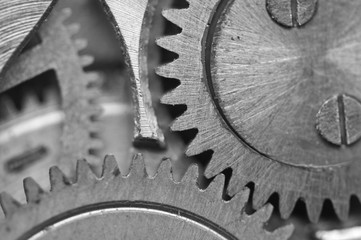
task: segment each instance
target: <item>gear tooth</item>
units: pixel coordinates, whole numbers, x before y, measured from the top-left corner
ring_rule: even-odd
[[[104,160],[103,168],[102,173],[102,177],[104,178],[108,178],[108,179],[114,176],[116,177],[116,176],[120,175],[120,170],[114,155],[107,155]]]
[[[59,95],[57,91],[57,90],[53,87],[50,88],[45,90],[44,95],[44,101],[46,105],[57,105],[59,101]]]
[[[90,65],[94,63],[95,59],[93,56],[87,55],[82,55],[80,58],[81,65],[84,67],[90,66]]]
[[[67,26],[67,27],[69,34],[74,35],[78,33],[79,33],[81,27],[80,24],[76,23],[73,23]]]
[[[225,176],[222,174],[218,174],[210,184],[206,190],[206,191],[210,191],[220,199],[222,199],[224,186],[225,186]]]
[[[31,111],[38,108],[40,103],[35,94],[36,93],[31,92],[27,92],[27,93],[24,98],[24,102],[23,106],[24,111]]]
[[[92,171],[87,161],[85,160],[78,160],[77,162],[76,169],[77,183],[85,183],[94,181],[96,178],[95,174]]]
[[[2,96],[0,100],[0,104],[1,110],[0,108],[1,113],[7,117],[14,116],[16,116],[18,114],[18,110],[17,110],[13,101],[7,96]]]
[[[194,122],[189,120],[192,118],[191,115],[188,114],[188,109],[185,113],[177,118],[176,119],[172,124],[171,127],[172,131],[180,131],[188,129],[194,128],[193,123]]]
[[[281,240],[286,240],[290,238],[293,233],[295,229],[294,225],[290,224],[283,227],[281,227],[272,232],[271,235],[272,235],[274,239]]]
[[[170,178],[170,179],[174,179],[173,178],[171,174],[172,165],[170,160],[168,159],[163,161],[162,161],[159,166],[156,174],[153,178],[162,176],[166,176]],[[149,177],[149,174],[148,175]]]
[[[308,198],[306,198],[306,207],[309,219],[312,223],[317,223],[319,220],[321,213],[324,201],[323,199],[317,199],[310,197]]]
[[[205,148],[205,145],[201,144],[199,144],[201,141],[202,136],[205,136],[201,134],[197,134],[196,136],[187,147],[186,150],[186,155],[189,156],[194,156],[202,153],[208,150],[210,149]]]
[[[89,85],[95,85],[100,87],[102,84],[104,80],[100,74],[96,72],[89,72],[85,73],[86,75],[86,77],[88,81]]]
[[[175,69],[178,69],[178,65],[179,59],[177,59],[171,62],[158,67],[156,70],[156,73],[161,76],[164,77],[168,78],[179,79],[180,77],[177,70]]]
[[[280,214],[283,219],[288,219],[290,216],[294,208],[298,198],[295,194],[291,192],[292,193],[286,193],[278,194],[279,196],[279,208]]]
[[[156,40],[157,45],[158,45],[163,48],[169,51],[177,53],[177,54],[181,52],[181,49],[179,49],[179,45],[181,45],[182,44],[177,44],[181,35],[179,34],[175,35],[172,35],[163,37]]]
[[[57,191],[62,189],[68,185],[71,184],[65,175],[58,167],[55,166],[50,168],[49,173],[50,181],[51,191]]]
[[[163,17],[164,17],[171,22],[180,27],[183,25],[181,19],[184,19],[184,16],[187,15],[188,9],[165,9],[167,10],[163,10],[162,13]]]
[[[88,41],[85,39],[77,39],[75,40],[74,41],[74,45],[78,51],[80,51],[86,48],[88,44]]]
[[[181,182],[189,183],[193,183],[191,184],[196,185],[198,180],[199,174],[199,168],[197,164],[194,164],[190,165],[182,179]]]
[[[132,164],[131,165],[130,176],[141,177],[147,176],[145,165],[144,158],[142,154],[138,153],[133,156]]]
[[[39,185],[33,178],[26,178],[23,180],[25,195],[26,195],[26,199],[28,203],[39,203],[43,194],[44,194],[44,191]]]
[[[264,223],[267,222],[270,218],[274,208],[273,207],[270,203],[268,203],[254,213],[252,216],[252,217],[257,218],[260,223]]]
[[[349,215],[349,202],[341,202],[337,203],[334,201],[332,201],[333,207],[336,213],[336,214],[341,221],[346,221],[348,219]]]
[[[103,148],[104,147],[104,143],[99,139],[93,138],[92,139],[89,145],[89,148],[92,149],[98,150]]]
[[[59,14],[59,21],[62,22],[63,22],[69,18],[72,14],[72,9],[70,8],[65,8],[61,10],[61,14]]]
[[[21,204],[6,192],[4,192],[0,194],[0,204],[6,217],[8,217],[14,214],[21,206]]]
[[[265,186],[265,184],[260,185],[256,186],[255,187],[253,195],[253,201],[252,201],[254,209],[259,209],[265,204],[268,199],[272,194],[272,190]]]
[[[232,197],[231,202],[233,203],[237,206],[241,206],[243,208],[246,204],[247,203],[250,196],[250,190],[247,188],[246,188],[241,191],[237,193]]]
[[[184,93],[182,85],[179,86],[171,91],[166,93],[166,94],[161,97],[161,103],[170,105],[185,104],[184,100],[183,102],[184,94]]]

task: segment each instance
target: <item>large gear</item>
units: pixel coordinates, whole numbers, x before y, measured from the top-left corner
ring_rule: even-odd
[[[241,192],[228,202],[222,200],[224,177],[218,176],[207,190],[201,191],[196,185],[198,171],[196,167],[192,167],[180,183],[173,182],[170,178],[170,164],[162,164],[155,179],[148,178],[140,155],[136,155],[132,167],[131,173],[127,176],[122,176],[113,157],[106,157],[101,178],[94,175],[86,161],[77,161],[77,182],[71,185],[62,172],[56,167],[50,169],[51,193],[45,193],[32,178],[24,179],[25,192],[28,203],[22,206],[7,194],[2,194],[0,200],[2,206],[6,214],[6,218],[0,225],[0,232],[3,240],[24,239],[119,239],[196,239],[287,239],[292,233],[293,229],[291,225],[282,227],[272,232],[264,230],[264,224],[270,216],[273,209],[271,205],[265,206],[256,213],[249,215],[244,211],[244,206],[248,198],[248,191]]]
[[[4,137],[0,151],[4,169],[1,169],[1,189],[11,189],[15,192],[22,187],[14,187],[26,176],[35,176],[37,171],[30,173],[26,165],[32,165],[31,161],[25,160],[21,156],[28,154],[33,151],[33,155],[45,151],[46,161],[41,164],[59,165],[65,168],[68,174],[74,167],[74,163],[68,160],[86,158],[94,163],[98,160],[97,156],[93,155],[91,151],[101,149],[101,142],[96,134],[99,129],[98,118],[101,112],[96,100],[99,94],[98,83],[100,78],[97,74],[84,72],[83,68],[91,64],[92,58],[87,55],[79,55],[79,51],[83,50],[86,46],[86,41],[82,39],[73,39],[73,35],[78,31],[80,25],[74,24],[67,26],[63,23],[70,15],[69,9],[60,9],[54,8],[48,19],[39,30],[40,43],[24,51],[13,63],[5,73],[0,86],[2,92],[13,88],[30,79],[45,75],[46,81],[54,80],[60,90],[60,103],[52,104],[54,100],[59,99],[55,91],[44,89],[45,93],[44,104],[40,103],[33,94],[26,94],[21,112],[17,111],[11,107],[11,100],[7,101],[4,108],[13,109],[1,123],[2,135]],[[11,162],[14,171],[5,167]],[[26,128],[26,133],[17,130]],[[40,109],[45,106],[49,106],[51,108]],[[37,179],[42,178],[40,173]],[[40,166],[34,166],[36,170]],[[41,121],[45,122],[40,126]]]
[[[164,16],[182,29],[181,33],[163,38],[158,41],[160,46],[179,55],[178,59],[160,68],[158,72],[165,77],[180,80],[181,84],[161,99],[163,103],[172,105],[185,104],[188,108],[174,123],[171,128],[175,131],[198,129],[197,134],[186,151],[190,157],[211,150],[212,156],[205,173],[207,177],[211,177],[228,168],[233,170],[229,186],[231,193],[236,193],[249,183],[254,183],[253,204],[255,208],[261,207],[273,193],[278,193],[281,216],[285,218],[289,217],[296,203],[300,199],[306,203],[309,217],[313,222],[317,222],[325,199],[331,200],[338,216],[345,220],[348,215],[350,196],[355,195],[361,200],[361,192],[359,187],[361,183],[360,144],[358,140],[360,117],[357,98],[361,97],[359,80],[360,26],[360,1],[333,1],[321,0],[309,7],[317,7],[312,20],[303,26],[286,27],[276,24],[279,19],[271,14],[282,14],[277,9],[285,9],[265,1],[242,0],[187,0],[189,6],[184,9],[164,10]],[[293,1],[299,4],[303,1]]]

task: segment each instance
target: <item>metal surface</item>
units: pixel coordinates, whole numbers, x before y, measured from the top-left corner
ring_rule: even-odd
[[[151,96],[149,90],[148,68],[147,61],[150,30],[152,23],[153,14],[158,0],[135,0],[137,1],[129,0],[120,1],[114,0],[102,0],[104,7],[112,22],[119,39],[128,52],[125,55],[125,60],[131,70],[130,75],[132,76],[133,98],[135,110],[135,141],[146,142],[151,142],[163,146],[164,144],[164,136],[159,126],[153,109]]]
[[[307,23],[313,18],[317,11],[318,4],[318,0],[266,0],[266,7],[269,14],[273,20],[283,26],[288,27],[301,27]]]
[[[294,208],[296,201],[300,199],[306,203],[309,217],[313,222],[317,222],[325,199],[330,199],[338,216],[342,219],[347,219],[350,196],[354,194],[360,198],[360,160],[361,146],[358,137],[358,127],[360,123],[356,104],[361,97],[359,78],[360,32],[361,1],[318,1],[317,11],[313,19],[301,28],[285,28],[273,22],[264,4],[252,0],[240,1],[206,0],[202,1],[190,0],[188,8],[165,10],[164,16],[183,30],[180,34],[165,37],[157,41],[159,45],[178,54],[179,58],[159,69],[158,73],[164,77],[181,80],[181,84],[162,98],[163,103],[173,105],[186,103],[187,109],[172,125],[173,131],[182,131],[196,128],[198,133],[189,146],[186,153],[191,156],[211,150],[212,156],[205,175],[211,177],[228,168],[233,169],[229,187],[232,193],[236,193],[249,183],[254,183],[255,189],[253,203],[255,208],[261,207],[274,192],[278,193],[282,218],[288,218]],[[327,99],[341,93],[354,97],[345,106],[351,117],[347,120],[353,123],[347,126],[351,145],[341,147],[333,144],[320,135],[316,127],[318,113]],[[332,132],[339,132],[337,124],[332,124],[337,127]],[[326,127],[333,127],[327,122]]]
[[[52,189],[51,193],[44,193],[32,179],[24,179],[24,187],[28,202],[26,205],[20,205],[7,194],[2,194],[0,200],[7,217],[0,225],[0,232],[3,239],[98,239],[102,238],[109,239],[218,239],[287,239],[293,231],[293,226],[286,226],[271,232],[266,231],[263,227],[272,212],[272,207],[267,205],[252,215],[248,215],[242,210],[248,198],[248,191],[240,192],[229,203],[222,200],[224,177],[218,176],[207,190],[202,191],[196,187],[197,167],[192,167],[180,183],[176,183],[171,180],[169,164],[162,164],[157,176],[153,179],[147,178],[140,154],[133,161],[132,172],[124,178],[118,168],[115,159],[109,156],[105,159],[102,177],[98,178],[93,174],[85,161],[79,161],[77,165],[77,178],[76,183],[70,185],[58,168],[51,168],[50,173],[50,178]]]
[[[317,115],[317,128],[320,134],[328,141],[334,144],[347,146],[352,144],[356,142],[360,139],[361,135],[361,105],[359,101],[355,98],[350,96],[344,95],[339,95],[333,97],[325,102],[322,106]]]
[[[29,39],[34,31],[39,27],[40,19],[44,19],[51,9],[52,5],[57,1],[45,0],[3,0],[0,5],[0,73],[10,64],[9,60],[14,59]],[[0,74],[0,81],[2,80]]]

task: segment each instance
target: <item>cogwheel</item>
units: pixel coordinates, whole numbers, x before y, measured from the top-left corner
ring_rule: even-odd
[[[114,158],[109,156],[105,158],[102,176],[98,178],[94,175],[86,161],[78,161],[77,168],[77,182],[70,185],[60,170],[56,167],[50,169],[51,193],[45,193],[32,178],[24,179],[24,187],[28,203],[22,206],[7,194],[2,194],[0,200],[6,215],[4,220],[0,225],[0,232],[3,240],[18,239],[123,239],[149,239],[287,239],[292,233],[293,225],[283,227],[271,232],[265,231],[264,226],[272,211],[272,205],[267,205],[252,215],[245,214],[243,207],[248,198],[248,190],[235,195],[236,201],[223,202],[222,198],[224,176],[218,176],[207,190],[202,191],[196,187],[197,167],[192,167],[180,183],[176,183],[170,179],[170,164],[162,164],[157,176],[153,179],[147,177],[141,155],[136,155],[131,172],[127,177],[122,176]]]
[[[95,161],[89,150],[101,148],[101,144],[99,140],[93,137],[98,130],[98,124],[96,120],[101,112],[99,107],[95,101],[100,94],[97,85],[99,81],[99,76],[95,73],[88,73],[84,72],[83,68],[91,64],[93,60],[92,56],[84,55],[79,56],[78,52],[82,50],[86,47],[87,43],[84,39],[77,39],[75,40],[71,37],[79,31],[79,24],[73,24],[65,27],[64,22],[71,14],[70,8],[61,10],[54,8],[46,22],[44,22],[39,32],[40,43],[32,48],[26,50],[9,69],[5,74],[0,89],[0,93],[28,80],[49,72],[56,76],[60,90],[61,100],[61,108],[64,113],[64,123],[61,136],[61,154],[57,164],[69,164],[67,159],[80,159],[86,157],[90,160]]]
[[[197,128],[198,132],[185,153],[192,156],[208,151],[213,152],[205,173],[208,178],[228,168],[233,170],[230,186],[230,193],[236,193],[249,183],[254,183],[253,205],[257,209],[262,206],[273,193],[278,193],[281,215],[285,218],[289,217],[296,203],[300,199],[306,203],[310,221],[317,222],[325,199],[331,200],[338,216],[342,219],[347,219],[350,198],[353,194],[360,198],[361,171],[360,156],[361,151],[360,130],[360,105],[357,99],[361,99],[359,61],[361,27],[358,23],[360,19],[361,1],[319,0],[312,21],[301,27],[286,28],[277,24],[267,11],[266,2],[251,0],[188,0],[188,8],[165,10],[163,16],[183,29],[180,34],[164,37],[158,41],[159,46],[179,54],[179,59],[159,68],[158,73],[165,77],[179,79],[182,84],[162,98],[163,103],[172,105],[181,104],[188,105],[185,113],[175,120],[171,130],[180,131]]]
[[[53,6],[51,0],[3,0],[0,5],[0,55],[0,73],[8,67],[12,60],[14,60],[24,45],[39,26],[39,22],[46,17]]]

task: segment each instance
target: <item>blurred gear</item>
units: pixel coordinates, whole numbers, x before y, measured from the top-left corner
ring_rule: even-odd
[[[1,74],[5,68],[15,59],[31,36],[36,30],[39,27],[40,19],[46,17],[53,5],[51,0],[2,0],[0,6],[0,40],[0,72]],[[0,85],[2,80],[0,75]]]
[[[296,203],[300,199],[305,202],[310,220],[317,223],[325,200],[330,199],[337,214],[342,219],[348,218],[350,197],[354,194],[360,199],[361,175],[359,129],[361,118],[359,101],[361,94],[359,81],[360,25],[355,23],[360,19],[361,1],[318,1],[316,15],[302,28],[285,28],[275,23],[268,14],[265,5],[256,1],[188,0],[189,5],[183,9],[172,9],[164,11],[164,16],[182,29],[181,33],[163,38],[158,41],[160,46],[179,55],[178,59],[160,68],[159,75],[172,79],[180,79],[180,85],[161,99],[163,103],[171,105],[187,105],[186,111],[176,119],[171,128],[175,131],[199,130],[185,153],[191,156],[208,153],[210,160],[205,173],[207,177],[212,177],[226,169],[233,169],[229,187],[231,193],[237,193],[247,184],[254,183],[253,205],[258,210],[274,192],[279,194],[280,212],[283,218],[288,218],[292,212]],[[336,139],[337,145],[330,144],[330,139]],[[343,97],[345,92],[353,97]]]
[[[22,179],[26,176],[36,176],[37,180],[41,177],[34,169],[38,169],[39,165],[34,166],[31,170],[23,171],[34,163],[36,159],[29,161],[28,156],[42,158],[47,154],[46,161],[40,164],[60,165],[65,168],[67,173],[74,168],[74,163],[68,160],[87,158],[93,163],[99,159],[92,154],[102,146],[97,134],[99,127],[98,119],[101,113],[100,108],[96,102],[99,95],[99,76],[94,73],[85,73],[83,68],[92,63],[93,58],[87,55],[78,55],[80,51],[86,47],[86,41],[82,39],[73,40],[73,36],[78,30],[80,25],[74,24],[65,27],[64,22],[71,14],[70,9],[53,10],[48,19],[41,27],[39,33],[39,42],[24,51],[5,73],[0,90],[2,92],[11,89],[28,81],[34,81],[30,88],[36,85],[38,81],[50,81],[54,79],[60,90],[60,101],[55,89],[43,89],[45,96],[43,105],[37,100],[35,94],[25,93],[27,97],[23,100],[24,108],[18,111],[11,107],[13,99],[8,98],[5,108],[10,109],[9,115],[5,117],[6,121],[2,122],[1,133],[4,137],[0,153],[5,169],[1,169],[1,189],[11,189],[15,191],[20,188],[14,186],[18,181],[13,182],[13,178]],[[51,104],[56,100],[58,104]],[[7,164],[12,167],[7,169]]]
[[[206,190],[202,191],[196,187],[197,167],[192,167],[180,183],[176,183],[171,180],[169,164],[162,164],[157,175],[154,179],[147,177],[141,155],[137,155],[134,160],[131,173],[127,176],[123,176],[119,170],[116,161],[113,157],[106,157],[101,178],[97,178],[92,172],[86,161],[78,161],[76,183],[70,184],[62,172],[56,167],[50,169],[51,193],[45,193],[34,180],[30,178],[24,179],[24,188],[28,204],[20,205],[8,194],[2,194],[0,200],[7,218],[0,224],[0,232],[3,240],[22,239],[116,239],[263,239],[287,239],[294,229],[291,225],[283,227],[271,232],[264,229],[264,225],[272,211],[272,205],[267,205],[252,215],[245,213],[244,207],[248,197],[248,191],[241,192],[228,202],[222,200],[224,177],[219,175]]]

